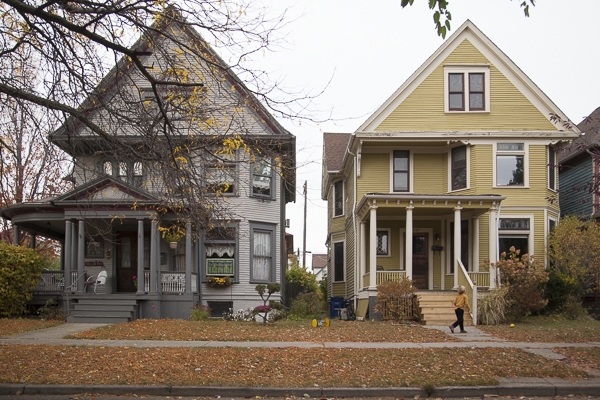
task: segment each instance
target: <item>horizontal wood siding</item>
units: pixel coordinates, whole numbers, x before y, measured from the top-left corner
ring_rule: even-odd
[[[465,130],[471,131],[506,130],[553,130],[557,129],[550,123],[547,116],[542,115],[517,88],[492,65],[490,67],[490,113],[444,113],[444,64],[492,64],[466,39],[444,60],[440,64],[375,130],[380,131],[442,131]]]
[[[589,157],[576,163],[561,166],[560,177],[560,203],[561,213],[565,215],[571,215],[590,216],[593,212],[593,195],[590,191],[590,185],[593,181],[593,170],[592,161]]]
[[[413,158],[414,164],[414,193],[419,194],[439,194],[448,192],[448,167],[446,154],[414,154]]]
[[[361,174],[357,181],[357,202],[367,193],[390,193],[390,155],[387,153],[363,153],[361,160]]]
[[[491,145],[479,145],[471,147],[471,159],[475,166],[470,171],[471,185],[477,194],[483,194],[496,193],[491,191],[493,184],[493,146]]]

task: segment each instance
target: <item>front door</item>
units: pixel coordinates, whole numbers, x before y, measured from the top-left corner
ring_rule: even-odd
[[[415,233],[413,236],[413,255],[412,259],[413,269],[413,285],[419,289],[428,289],[428,272],[429,268],[428,251],[428,235],[425,233]]]
[[[117,284],[116,286],[117,292],[136,292],[136,288],[133,280],[137,273],[137,232],[119,232],[117,238],[117,251],[116,268]]]

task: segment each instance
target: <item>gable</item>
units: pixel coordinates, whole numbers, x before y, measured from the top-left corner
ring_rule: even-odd
[[[560,110],[514,63],[468,20],[359,128],[356,132],[392,132],[396,131],[419,132],[447,132],[546,131],[562,131],[566,129],[560,121],[551,120],[551,115],[555,114],[564,121],[569,121]],[[464,79],[468,79],[469,73],[476,72],[483,76],[485,81],[485,107],[481,109],[448,110],[448,75],[456,71],[465,72]],[[468,92],[464,92],[464,101],[468,101]],[[576,132],[576,128],[570,130]]]
[[[132,187],[125,183],[120,182],[110,177],[103,177],[93,181],[82,185],[76,188],[72,191],[56,198],[55,202],[85,201],[90,202],[116,202],[133,203],[137,201],[152,201],[157,200],[149,194],[139,189]]]

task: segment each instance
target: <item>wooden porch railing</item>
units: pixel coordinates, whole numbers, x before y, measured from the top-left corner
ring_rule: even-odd
[[[64,291],[64,270],[58,270],[56,271],[43,271],[42,275],[35,288],[33,292],[60,292]],[[71,282],[77,282],[78,276],[78,271],[71,271]]]
[[[475,286],[484,287],[489,287],[490,285],[490,276],[489,272],[468,272],[468,274],[471,280]]]
[[[406,271],[396,270],[398,271],[376,271],[376,286],[384,282],[392,281],[395,282],[399,282],[406,278]],[[369,286],[370,282],[370,273],[366,273],[363,277],[363,287]]]
[[[477,325],[477,286],[474,284],[460,259],[458,259],[458,267],[456,272],[458,275],[458,285],[465,287],[467,295],[471,301],[470,307],[471,309],[471,314],[473,325]]]

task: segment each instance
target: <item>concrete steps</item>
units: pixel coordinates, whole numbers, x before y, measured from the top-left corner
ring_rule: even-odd
[[[128,322],[137,319],[138,311],[137,301],[133,299],[114,298],[94,296],[95,297],[81,297],[74,300],[70,314],[67,318],[67,322],[104,323],[115,323]]]
[[[422,321],[425,325],[435,325],[446,326],[451,324],[456,321],[455,308],[452,303],[456,296],[456,292],[418,292],[417,294],[419,307],[421,315]],[[465,326],[469,326],[473,325],[472,319],[469,313],[465,313],[464,318],[464,322]]]

